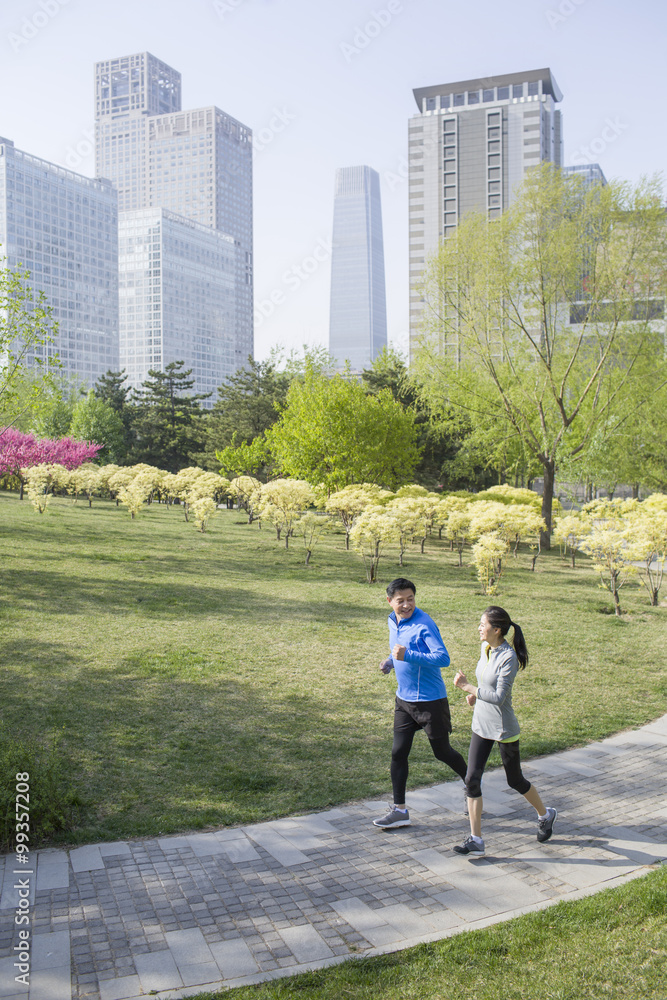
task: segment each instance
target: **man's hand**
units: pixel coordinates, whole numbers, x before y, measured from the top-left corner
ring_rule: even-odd
[[[395,644],[392,650],[393,657],[399,660],[404,660],[406,649],[404,645]]]
[[[380,665],[380,671],[384,674],[390,673],[393,668],[393,663],[391,658],[386,658]]]

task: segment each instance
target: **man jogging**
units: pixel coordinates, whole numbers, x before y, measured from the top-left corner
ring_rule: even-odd
[[[392,581],[387,588],[387,600],[392,610],[388,619],[391,656],[379,666],[382,673],[387,674],[394,668],[398,683],[394,717],[394,733],[391,763],[393,801],[386,816],[373,821],[376,826],[387,829],[410,825],[409,813],[406,807],[405,794],[408,771],[408,759],[415,732],[424,729],[436,757],[465,779],[466,765],[464,758],[450,746],[449,735],[452,730],[448,700],[441,669],[449,665],[450,658],[435,622],[424,612],[416,607],[416,588],[412,582],[401,577]]]

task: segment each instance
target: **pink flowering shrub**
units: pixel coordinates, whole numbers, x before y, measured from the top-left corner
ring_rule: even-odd
[[[26,434],[10,427],[0,432],[0,477],[11,476],[22,478],[20,470],[44,463],[53,463],[61,465],[70,470],[77,468],[84,463],[94,460],[102,446],[94,443],[78,441],[68,437],[57,440],[46,439],[38,440],[31,434]]]

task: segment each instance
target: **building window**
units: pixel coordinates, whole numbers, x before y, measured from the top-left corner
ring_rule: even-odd
[[[524,96],[524,84],[522,83],[513,85],[512,90],[512,94],[513,98],[520,98]]]
[[[492,102],[494,99],[494,89],[487,89],[483,91],[483,102],[487,103],[488,102]]]
[[[509,86],[504,87],[498,87],[498,100],[505,100],[509,99]]]
[[[539,81],[528,82],[528,96],[537,96],[539,93]]]
[[[473,105],[479,103],[479,94],[478,90],[473,92],[468,92],[468,105]]]
[[[465,102],[465,93],[454,94],[454,106],[464,106]]]
[[[443,109],[449,108],[451,104],[451,95],[441,95],[440,100],[440,107]]]
[[[435,102],[435,98],[427,98],[426,101],[426,111],[435,110],[436,105]]]

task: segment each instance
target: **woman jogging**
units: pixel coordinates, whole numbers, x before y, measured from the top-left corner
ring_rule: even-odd
[[[509,786],[519,791],[535,809],[538,816],[537,841],[544,842],[550,839],[557,814],[556,808],[545,808],[538,792],[522,774],[519,749],[519,724],[512,707],[511,698],[512,686],[518,670],[524,668],[529,660],[522,629],[512,622],[508,613],[498,606],[489,606],[482,615],[478,629],[482,645],[480,659],[476,669],[477,687],[467,681],[466,675],[458,671],[453,683],[467,694],[467,703],[474,707],[471,742],[465,781],[466,785],[471,835],[453,849],[456,853],[470,857],[483,857],[486,852],[481,834],[482,799],[481,781],[483,773],[494,743],[498,742],[502,762]],[[512,646],[505,637],[510,628],[514,629]]]

